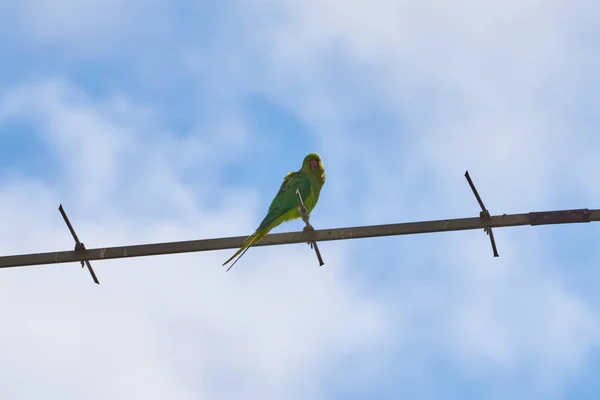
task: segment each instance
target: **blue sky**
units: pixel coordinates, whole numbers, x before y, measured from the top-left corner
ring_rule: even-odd
[[[73,242],[56,208],[62,203],[87,247],[244,235],[255,230],[286,172],[298,169],[305,154],[315,150],[323,156],[328,179],[311,220],[319,228],[476,216],[479,208],[462,174],[468,169],[488,208],[495,214],[600,206],[600,186],[596,184],[600,150],[598,92],[600,7],[593,1],[463,1],[458,2],[377,0],[367,3],[320,0],[274,2],[233,0],[219,2],[94,0],[6,1],[0,5],[0,192],[0,254],[71,249]],[[232,251],[97,262],[93,265],[102,284],[96,287],[77,264],[0,270],[0,310],[5,328],[0,333],[1,398],[128,399],[270,399],[391,398],[596,399],[600,361],[600,298],[597,293],[600,226],[582,225],[498,229],[495,234],[501,258],[493,259],[487,237],[479,231],[332,242],[320,245],[326,265],[320,269],[306,244],[251,249],[228,275],[220,267]],[[302,223],[292,221],[276,231],[300,230]]]

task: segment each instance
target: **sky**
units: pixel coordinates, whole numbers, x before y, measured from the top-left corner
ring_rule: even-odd
[[[491,214],[600,207],[599,165],[600,5],[592,0],[419,1],[263,0],[182,1],[150,0],[6,0],[0,7],[0,255],[70,250],[74,243],[57,209],[62,203],[82,241],[90,248],[245,235],[256,229],[286,173],[298,169],[305,154],[315,151],[322,156],[328,178],[310,220],[317,229],[477,216],[480,209],[463,175],[468,170]],[[321,268],[305,243],[251,249],[228,274],[221,265],[235,250],[92,262],[101,284],[96,286],[78,263],[4,269],[0,276],[0,399],[127,399],[449,399],[597,399],[600,364],[599,226],[590,224],[495,229],[500,258],[494,258],[485,233],[473,231],[328,242],[319,245],[326,264]],[[301,221],[278,226],[276,232],[301,230]]]

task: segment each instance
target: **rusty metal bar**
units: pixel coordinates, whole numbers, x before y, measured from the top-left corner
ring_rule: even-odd
[[[61,203],[59,206],[59,210],[63,218],[75,241],[75,252],[80,252],[86,250],[85,245],[80,241],[63,208]],[[87,259],[80,261],[82,268],[86,265],[95,283],[100,284],[91,265]]]
[[[487,223],[491,220],[491,216],[478,193],[478,192],[473,183],[467,170],[465,176],[479,204],[482,211],[480,213],[480,218],[486,225],[484,232],[489,235],[494,257],[499,257],[497,249],[495,240],[492,229]]]
[[[489,226],[494,228],[516,226],[535,225],[531,220],[531,215],[535,214],[537,220],[546,221],[547,224],[578,222],[588,222],[579,219],[568,222],[552,222],[552,217],[558,213],[566,213],[572,215],[583,214],[585,209],[573,210],[553,211],[492,216],[490,222],[484,222],[480,217],[428,221],[319,230],[315,230],[315,240],[321,242],[326,241],[427,233],[482,229]],[[0,268],[85,261],[86,260],[101,260],[207,251],[240,248],[246,236],[197,240],[175,242],[88,249],[80,251],[66,251],[6,256],[0,257]],[[298,243],[306,243],[306,234],[301,231],[266,235],[264,239],[254,246],[265,246]],[[588,210],[589,221],[600,221],[600,209]]]
[[[586,209],[580,209],[576,210],[571,210],[557,211],[542,213],[533,212],[529,214],[530,221],[531,225],[559,224],[585,222],[590,222],[591,220],[590,210]]]

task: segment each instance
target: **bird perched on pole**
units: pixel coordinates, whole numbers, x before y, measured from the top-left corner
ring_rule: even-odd
[[[273,200],[264,219],[254,233],[247,238],[241,248],[230,258],[222,265],[226,265],[239,255],[227,270],[231,269],[236,262],[243,256],[250,246],[262,240],[267,234],[271,230],[283,222],[300,218],[301,214],[298,205],[297,189],[298,190],[304,202],[308,215],[313,210],[318,201],[321,189],[325,182],[325,175],[324,166],[320,156],[316,153],[310,153],[304,159],[300,170],[288,173],[285,177],[277,194]]]

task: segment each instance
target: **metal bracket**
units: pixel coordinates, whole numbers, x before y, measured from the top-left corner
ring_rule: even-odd
[[[78,238],[61,204],[59,207],[59,210],[63,218],[75,241],[75,246],[74,250],[80,252],[86,250],[85,246]],[[97,278],[91,265],[88,260],[81,261],[82,269],[85,265],[88,269],[95,283],[100,284]]]
[[[489,212],[486,208],[477,191],[469,175],[468,171],[466,171],[465,176],[479,204],[482,210],[480,213],[480,218],[484,223],[485,226],[491,222],[492,218]],[[492,229],[489,225],[484,228],[484,232],[489,236],[493,252],[494,257],[499,257],[496,246],[495,240],[493,234]]]
[[[309,219],[309,215],[306,206],[305,206],[301,195],[299,189],[296,189],[296,193],[298,197],[299,203],[299,210],[302,219],[306,225],[303,232],[311,237],[308,243],[314,249],[317,256],[319,262],[319,266],[323,266],[324,262],[320,253],[317,243],[314,239],[315,239],[316,234],[315,230],[310,223]]]

